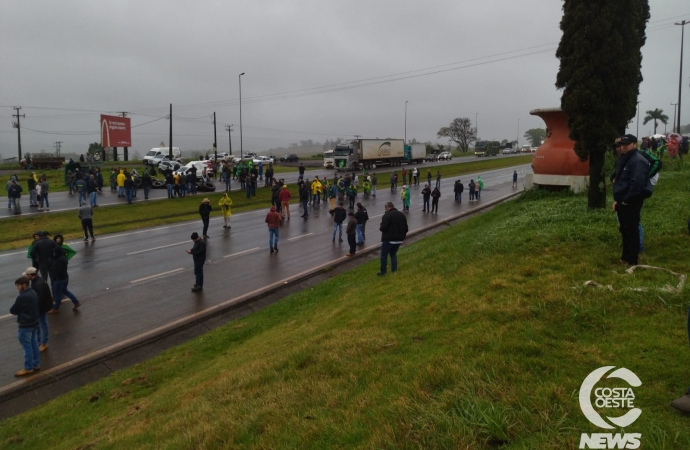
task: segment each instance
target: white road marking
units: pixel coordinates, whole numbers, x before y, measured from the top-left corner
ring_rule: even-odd
[[[132,252],[126,254],[127,256],[132,255],[143,253],[151,251],[170,247],[185,244],[189,242],[190,241],[183,241],[185,242],[181,242],[153,248],[149,249]]]
[[[224,258],[227,258],[240,255],[243,254],[255,251],[260,249],[260,247],[256,247],[251,249],[243,251],[228,255],[224,256]]]
[[[155,278],[161,277],[169,274],[179,272],[184,270],[183,268],[179,268],[173,270],[154,275],[131,281],[130,283],[132,284],[140,282],[149,280]]]
[[[0,257],[13,256],[13,255],[26,254],[26,251],[21,251],[23,252],[17,252],[5,254],[0,255]]]
[[[7,314],[9,315],[0,316],[0,320],[1,320],[12,317],[14,316],[11,314]]]
[[[303,235],[302,235],[287,239],[289,241],[297,240],[298,239],[315,234],[313,233],[308,233]]]

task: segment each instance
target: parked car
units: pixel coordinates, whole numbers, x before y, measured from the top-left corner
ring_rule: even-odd
[[[432,155],[427,155],[427,156],[424,160],[427,162],[437,162],[439,158],[439,155],[437,154],[430,154]]]
[[[438,155],[438,160],[452,160],[452,156],[451,152],[443,152]]]
[[[280,159],[281,162],[298,162],[299,160],[298,156],[295,154],[289,154],[282,156]]]
[[[522,145],[520,149],[520,153],[530,153],[531,151],[531,149],[529,145]]]
[[[504,148],[502,153],[506,155],[509,154],[515,154],[517,153],[517,149],[509,148]]]
[[[247,152],[249,153],[245,153],[244,156],[249,158],[249,157],[253,158],[257,158],[258,155],[254,152]]]
[[[171,170],[174,171],[178,170],[182,165],[179,161],[173,160],[171,161],[167,155],[158,163],[158,169],[161,171]]]
[[[531,147],[531,153],[535,153],[538,147]]]
[[[266,156],[259,156],[255,158],[254,157],[253,161],[255,164],[259,164],[260,162],[264,165],[273,164],[274,162],[273,158]]]

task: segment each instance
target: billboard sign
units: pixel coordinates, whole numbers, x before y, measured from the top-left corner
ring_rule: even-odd
[[[130,118],[115,116],[101,115],[101,145],[104,147],[131,147],[131,135]]]

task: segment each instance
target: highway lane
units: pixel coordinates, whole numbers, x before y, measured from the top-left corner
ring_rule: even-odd
[[[85,305],[77,312],[72,312],[69,300],[63,304],[60,314],[48,316],[51,329],[49,348],[42,356],[42,368],[53,367],[194,313],[341,257],[348,251],[347,241],[331,243],[332,219],[325,203],[318,207],[309,207],[310,219],[302,220],[296,204],[291,205],[292,219],[281,228],[279,253],[271,255],[268,250],[268,235],[264,221],[268,208],[234,215],[231,230],[222,229],[222,218],[212,217],[208,243],[208,260],[205,269],[205,284],[203,293],[190,293],[194,281],[192,259],[184,250],[193,246],[189,236],[194,231],[201,231],[200,220],[103,236],[93,243],[69,242],[78,252],[70,262],[70,289]],[[5,364],[0,368],[0,387],[16,381],[12,374],[21,367],[21,349],[17,341],[15,317],[7,315],[16,295],[13,282],[30,263],[25,251],[0,252],[0,353]],[[411,211],[407,215],[410,229],[416,229],[511,192],[511,174],[516,168],[521,177],[530,170],[528,165],[485,172],[481,174],[486,186],[480,202],[469,204],[466,192],[462,204],[453,203],[452,184],[456,177],[443,180],[439,215],[421,213],[421,187],[413,187]],[[387,201],[393,201],[400,210],[400,187],[394,194],[382,186],[376,198],[359,199],[369,210],[367,245],[374,245],[380,241],[379,223]],[[477,174],[461,176],[465,185]]]
[[[21,199],[22,215],[47,214],[54,212],[69,210],[74,210],[78,208],[78,196],[75,194],[71,196],[66,192],[54,192],[49,194],[50,212],[45,212],[29,207],[29,197],[26,191],[26,184],[25,180],[19,180],[25,190]],[[108,184],[98,196],[97,203],[101,206],[109,206],[121,204],[126,204],[126,199],[117,197],[116,193],[111,192]],[[419,166],[420,169],[450,164],[473,162],[480,159],[473,157],[464,157],[452,160],[433,163],[425,163]],[[336,171],[324,169],[306,171],[307,176],[310,180],[317,174],[322,180],[324,175],[331,179]],[[288,183],[295,183],[298,178],[298,172],[296,167],[294,172],[276,174],[277,179],[283,178]],[[154,200],[167,199],[167,189],[151,189],[149,199]],[[16,217],[11,210],[3,206],[0,210],[0,220]],[[239,192],[240,185],[239,180],[232,180],[231,192]],[[225,184],[218,181],[214,182],[218,193],[225,189]],[[144,196],[143,189],[138,189],[136,201],[143,201]],[[519,155],[497,155],[497,158],[511,158]],[[381,167],[382,172],[389,172],[391,167]],[[415,167],[404,165],[396,168],[399,172],[403,168]],[[26,178],[26,174],[24,170],[18,176]],[[259,181],[259,186],[263,186],[263,181]]]

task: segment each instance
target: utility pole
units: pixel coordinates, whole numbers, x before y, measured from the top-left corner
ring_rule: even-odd
[[[405,101],[405,116],[404,141],[404,145],[407,145],[406,132],[406,127],[407,111],[407,107],[408,101]]]
[[[58,157],[60,156],[61,144],[64,141],[56,141],[54,146],[56,150],[56,156]]]
[[[518,118],[517,135],[517,137],[516,142],[517,140],[516,146],[519,147],[519,143],[520,125],[520,119]]]
[[[682,83],[683,54],[684,32],[684,26],[690,22],[689,20],[684,20],[679,23],[675,23],[675,25],[680,25],[682,30],[681,35],[680,65],[679,84],[678,98],[677,111],[677,132],[680,133],[681,125],[681,105]]]
[[[357,139],[359,139],[361,135],[355,135],[353,136]]]
[[[639,110],[640,112],[639,106],[641,102],[639,100],[637,103],[637,127],[636,136],[639,136],[639,121],[640,115]]]
[[[21,139],[20,124],[20,117],[25,117],[25,114],[19,114],[19,111],[23,108],[20,106],[16,106],[12,108],[16,111],[16,114],[11,115],[17,118],[17,122],[12,125],[17,128],[18,132],[18,163],[21,161],[22,157]]]
[[[128,161],[128,147],[123,147],[124,157],[124,161]],[[128,112],[121,111],[123,112],[118,112],[121,116],[122,117],[127,117]],[[116,147],[115,150],[116,152]]]
[[[239,74],[238,78],[239,82],[239,96],[240,124],[240,159],[242,159],[243,155],[243,147],[242,126],[242,107],[241,109],[242,104],[241,100],[242,96],[241,81],[241,77],[246,73],[242,72],[244,73]]]
[[[672,132],[676,132],[676,115],[677,103],[671,103],[672,106],[674,106],[674,117],[672,125]]]
[[[170,113],[169,118],[170,122],[169,127],[169,158],[172,162],[173,158],[173,152],[172,148],[173,142],[173,133],[172,118],[173,120],[172,111],[172,104],[170,104]]]
[[[213,148],[214,150],[214,163],[217,163],[217,143],[216,124],[216,114],[214,111],[213,116],[214,138]]]
[[[231,135],[233,124],[230,125],[226,125],[225,127],[229,134],[229,155],[233,155],[232,154]]]

